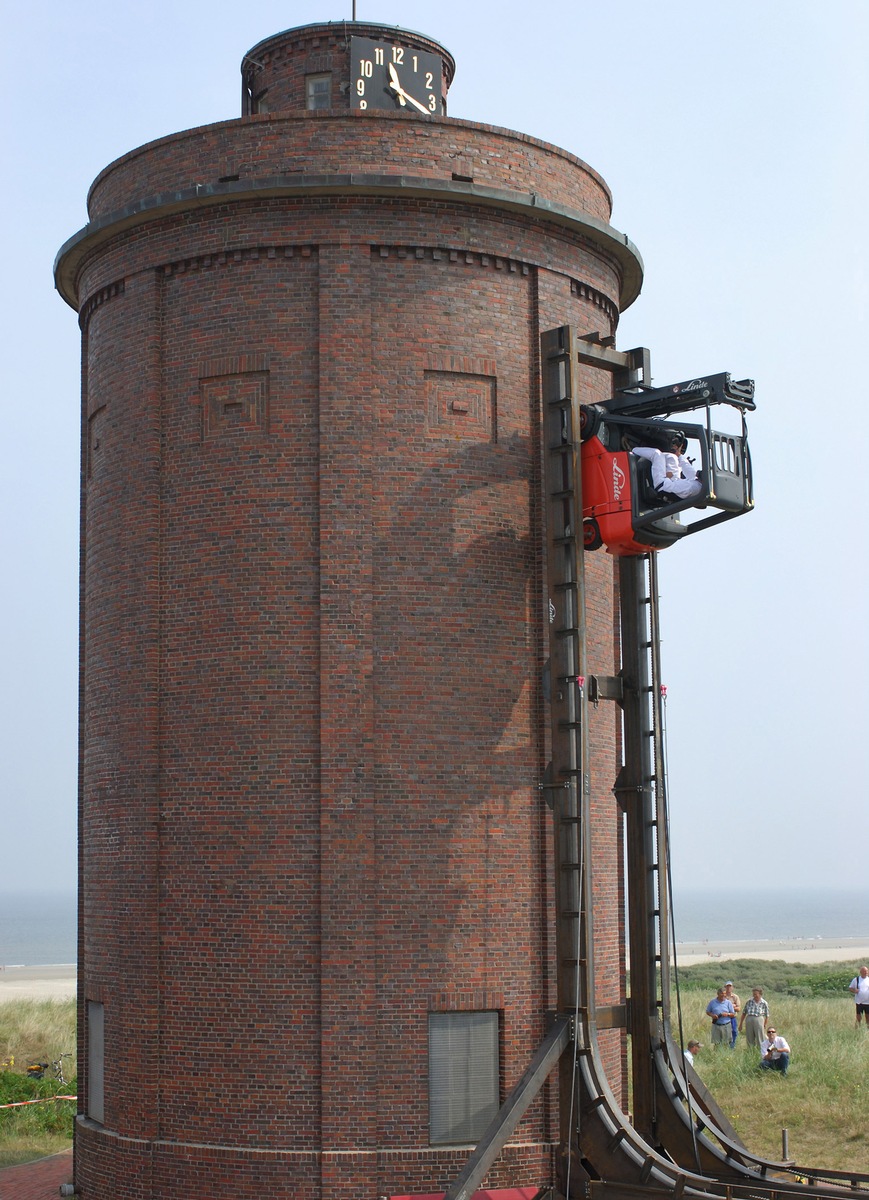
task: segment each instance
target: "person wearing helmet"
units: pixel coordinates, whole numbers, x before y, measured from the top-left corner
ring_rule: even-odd
[[[682,432],[677,430],[673,432],[669,441],[670,449],[665,451],[652,447],[640,446],[633,448],[632,453],[650,461],[652,481],[655,490],[662,495],[670,495],[682,499],[699,494],[703,486],[697,471],[684,455],[687,448],[687,440]]]

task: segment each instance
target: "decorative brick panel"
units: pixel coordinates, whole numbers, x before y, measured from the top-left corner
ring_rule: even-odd
[[[269,388],[268,355],[253,353],[219,359],[201,365],[199,373],[199,401],[202,407],[202,435],[204,442],[214,438],[267,433],[269,414]]]
[[[494,377],[470,372],[427,369],[424,374],[426,399],[427,431],[429,436],[434,437],[487,442],[497,440],[497,418],[496,381]]]

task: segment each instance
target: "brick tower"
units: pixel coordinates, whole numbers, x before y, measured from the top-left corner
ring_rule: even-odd
[[[540,785],[547,762],[544,679],[547,605],[541,503],[539,332],[566,323],[607,337],[640,288],[641,264],[629,241],[609,226],[610,195],[601,177],[573,155],[523,134],[446,117],[453,58],[431,39],[389,26],[338,22],[293,29],[260,43],[243,59],[243,117],[161,138],[104,169],[89,193],[89,224],[60,250],[56,286],[79,314],[83,337],[80,1072],[75,1180],[85,1200],[261,1199],[350,1200],[443,1190],[540,1040],[554,996],[550,817]],[[592,713],[599,1003],[622,1000],[621,824],[611,792],[619,746],[612,707]],[[544,1186],[551,1178],[557,1088],[534,1104],[488,1178],[492,1187]],[[590,645],[595,670],[614,673],[612,561],[589,555]],[[622,1087],[622,1033],[602,1034],[615,1088]],[[609,377],[585,370],[589,400],[608,396]]]

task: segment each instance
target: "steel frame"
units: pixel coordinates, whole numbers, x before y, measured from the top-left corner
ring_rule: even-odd
[[[560,1146],[556,1167],[558,1196],[571,1200],[633,1200],[637,1197],[823,1198],[837,1200],[869,1194],[869,1175],[805,1168],[752,1156],[682,1053],[671,1032],[668,829],[662,731],[656,554],[625,556],[619,562],[622,649],[620,678],[589,679],[586,657],[578,363],[591,364],[612,372],[615,389],[649,379],[649,351],[618,352],[599,338],[581,339],[566,325],[541,335],[543,389],[549,614],[551,760],[543,787],[553,810],[558,968],[558,1009],[546,1037],[444,1199],[470,1200],[555,1064],[559,1066]],[[611,698],[622,706],[625,753],[615,790],[625,814],[631,993],[627,1005],[633,1088],[633,1122],[622,1110],[611,1089],[598,1049],[596,1029],[619,1023],[619,1014],[595,1009],[591,864],[587,853],[590,792],[587,707],[590,684],[594,698]]]

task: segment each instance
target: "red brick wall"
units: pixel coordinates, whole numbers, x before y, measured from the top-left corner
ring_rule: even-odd
[[[428,1148],[427,1013],[484,1006],[502,1012],[502,1091],[515,1083],[544,1033],[544,1010],[555,1002],[550,821],[538,784],[547,760],[541,687],[546,607],[541,536],[539,330],[564,323],[611,334],[620,285],[614,265],[575,236],[528,215],[414,199],[308,197],[227,203],[175,214],[124,232],[85,259],[78,286],[84,324],[87,467],[84,480],[83,907],[82,995],[106,1005],[105,1129],[82,1124],[76,1157],[79,1188],[94,1200],[120,1193],[148,1197],[257,1196],[270,1189],[325,1200],[444,1188],[466,1152]],[[619,819],[611,793],[617,750],[615,713],[605,705],[591,717],[599,1003],[623,997]],[[489,1177],[493,1185],[547,1183],[557,1123],[552,1092],[533,1106]],[[613,674],[613,577],[609,558],[588,556],[591,671]],[[168,141],[127,160],[114,206],[169,180]],[[581,167],[556,154],[552,160],[593,208],[603,194]],[[342,138],[357,131],[403,142],[407,121],[348,122]],[[223,143],[245,149],[254,121],[217,127]],[[621,1033],[606,1034],[604,1049],[613,1079],[622,1078]],[[311,125],[258,123],[293,146]],[[491,131],[462,125],[461,135],[476,151],[492,143]],[[609,379],[588,371],[588,399],[604,396]]]
[[[158,1081],[160,792],[159,663],[160,647],[160,384],[156,332],[159,290],[154,274],[140,276],[93,309],[86,335],[85,514],[83,560],[85,585],[84,604],[82,739],[84,745],[80,899],[84,930],[83,962],[89,983],[87,999],[103,1001],[114,1015],[124,1010],[136,1025],[107,1021],[107,1056],[113,1064],[113,1086],[106,1091],[106,1122],[139,1137],[156,1135],[153,1117]]]
[[[130,152],[103,170],[89,190],[88,211],[92,221],[118,211],[137,200],[228,180],[241,189],[247,183],[283,177],[301,182],[305,176],[336,175],[358,172],[372,176],[406,175],[451,185],[456,175],[478,186],[519,193],[534,193],[606,223],[611,215],[612,195],[599,174],[572,154],[521,133],[454,119],[423,121],[401,113],[342,111],[283,112],[201,127],[166,137]]]

